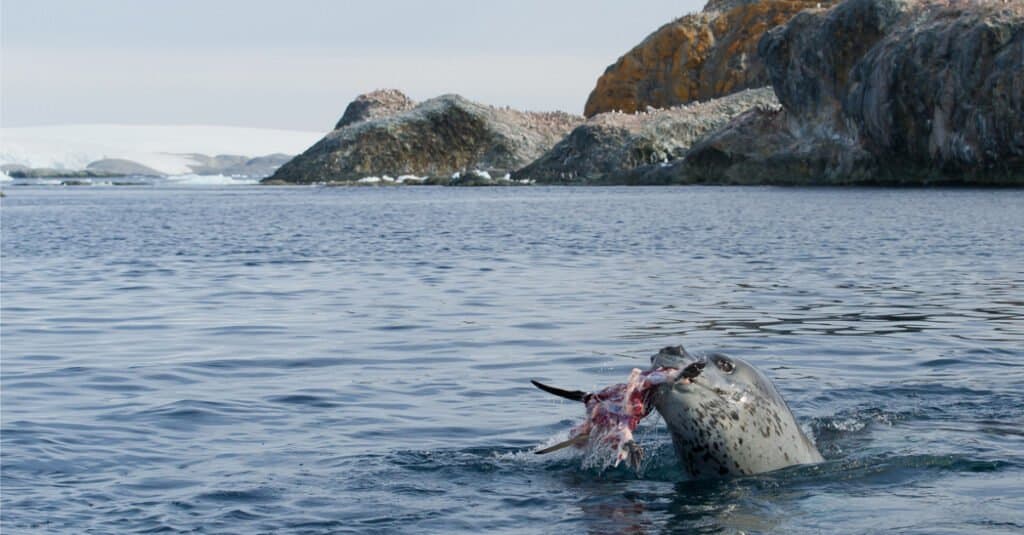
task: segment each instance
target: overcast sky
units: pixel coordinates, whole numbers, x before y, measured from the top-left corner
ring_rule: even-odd
[[[590,90],[605,67],[659,26],[703,6],[705,0],[517,0],[501,2],[474,0],[149,0],[0,0],[2,61],[0,68],[0,127],[93,123],[234,125],[323,131],[330,129],[353,96],[376,88],[395,87],[420,100],[453,91],[484,103],[536,110],[560,109],[580,114]]]

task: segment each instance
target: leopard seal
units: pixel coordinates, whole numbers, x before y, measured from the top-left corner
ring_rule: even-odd
[[[639,395],[643,406],[636,411],[641,419],[653,408],[662,416],[670,432],[677,457],[688,474],[695,479],[758,474],[800,464],[813,464],[824,460],[812,441],[804,434],[788,406],[769,379],[745,360],[718,353],[699,358],[679,346],[665,347],[651,358],[652,369],[642,375],[662,378],[655,382],[647,381],[648,388]],[[600,397],[621,390],[622,384],[597,393],[564,390],[533,381],[536,386],[550,393],[587,404]],[[545,453],[578,443],[588,437],[582,435],[536,453]],[[637,445],[630,443],[629,456],[642,455]]]
[[[793,465],[818,463],[825,461],[814,444],[802,431],[789,407],[768,378],[748,362],[719,353],[701,357],[694,356],[680,346],[665,347],[650,359],[654,368],[678,368],[682,370],[677,380],[658,386],[652,396],[652,402],[669,429],[677,456],[687,472],[695,479],[764,473]]]

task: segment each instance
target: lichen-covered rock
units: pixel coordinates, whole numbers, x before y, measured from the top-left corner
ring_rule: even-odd
[[[560,112],[546,113],[523,112],[478,104],[456,95],[445,95],[424,102],[406,111],[349,124],[330,133],[302,154],[285,164],[268,180],[301,183],[352,181],[368,176],[403,175],[450,177],[453,173],[479,170],[502,176],[509,170],[524,166],[541,155],[581,122],[583,118]]]
[[[709,132],[726,124],[730,119],[751,108],[777,106],[775,95],[769,87],[744,91],[710,101],[633,114],[614,112],[599,114],[589,119],[537,160],[514,174],[516,179],[534,180],[539,183],[590,183],[615,180],[635,167],[668,162],[682,157],[693,143]]]
[[[406,111],[416,106],[416,102],[411,99],[402,92],[395,89],[381,89],[360,95],[347,106],[341,118],[333,128],[337,129],[368,120],[392,115]]]
[[[768,86],[768,77],[763,64],[756,53],[759,40],[766,31],[786,22],[797,13],[804,9],[831,5],[835,0],[711,0],[702,12],[685,16],[660,28],[610,66],[598,81],[585,106],[585,117],[611,111],[631,113],[644,110],[648,107],[663,108],[720,97],[745,89]]]

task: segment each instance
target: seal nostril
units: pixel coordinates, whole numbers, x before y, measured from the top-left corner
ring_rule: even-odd
[[[706,364],[703,362],[695,362],[684,368],[678,377],[692,380],[701,374]]]

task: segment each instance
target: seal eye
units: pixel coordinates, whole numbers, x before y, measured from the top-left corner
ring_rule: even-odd
[[[723,358],[719,357],[714,360],[717,367],[727,374],[731,374],[735,370],[735,366],[730,360]]]

